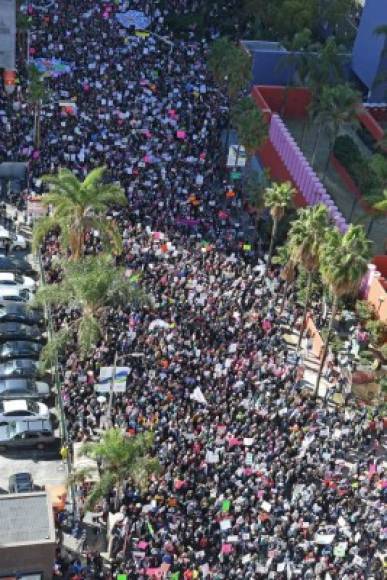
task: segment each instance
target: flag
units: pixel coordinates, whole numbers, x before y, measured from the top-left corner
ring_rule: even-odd
[[[147,527],[149,532],[153,537],[154,535],[154,529],[150,523],[151,522],[147,522]]]
[[[201,387],[196,387],[192,393],[190,395],[190,399],[202,404],[206,405],[208,404],[200,388]]]
[[[176,572],[171,574],[170,579],[171,580],[179,580],[180,572],[178,571]]]
[[[222,505],[222,512],[226,513],[229,512],[231,505],[231,501],[229,500],[223,500]]]

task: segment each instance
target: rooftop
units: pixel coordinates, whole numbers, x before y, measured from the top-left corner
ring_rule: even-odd
[[[22,543],[55,542],[55,533],[52,510],[48,502],[47,495],[44,491],[36,493],[16,494],[9,494],[0,496],[0,548],[6,545],[16,545]]]

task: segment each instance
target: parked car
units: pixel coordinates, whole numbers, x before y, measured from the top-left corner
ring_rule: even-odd
[[[0,400],[11,399],[13,400],[18,399],[34,399],[36,400],[49,397],[50,393],[50,388],[47,383],[24,378],[8,378],[0,380]]]
[[[40,343],[29,341],[8,341],[0,345],[0,360],[4,360],[21,358],[27,358],[38,359],[42,346]]]
[[[28,261],[22,258],[18,257],[0,256],[0,272],[13,272],[27,276],[34,279],[38,279],[38,273],[36,272]]]
[[[34,291],[37,285],[36,281],[32,278],[27,276],[22,275],[16,272],[0,272],[0,285],[19,286],[25,289],[30,291]]]
[[[9,477],[9,481],[8,485],[9,493],[28,493],[34,491],[34,487],[32,477],[30,473],[26,472],[16,473]]]
[[[0,424],[7,423],[14,421],[21,421],[25,419],[37,419],[41,420],[50,418],[49,409],[44,403],[26,399],[19,399],[15,400],[6,400],[0,401]]]
[[[38,326],[31,326],[19,323],[9,322],[4,323],[0,322],[0,342],[4,342],[8,340],[28,340],[42,342],[43,340],[42,333]]]
[[[30,297],[30,293],[28,290],[24,289],[20,286],[14,286],[0,285],[0,301],[8,301],[23,302],[25,303],[29,301]]]
[[[33,378],[37,377],[38,371],[38,363],[36,360],[26,359],[12,359],[1,364],[0,365],[0,379],[16,377]]]
[[[29,243],[25,237],[19,234],[16,234],[7,230],[7,229],[0,225],[0,249],[4,249],[8,244],[10,250],[27,250],[29,247]]]
[[[53,444],[56,440],[50,421],[46,420],[39,421],[33,420],[34,421],[25,420],[11,423],[6,425],[0,426],[0,451],[10,450],[20,448],[31,448],[36,447],[39,449],[43,449],[48,446]]]
[[[4,301],[0,302],[0,322],[16,322],[31,325],[42,325],[44,322],[44,316],[42,311],[37,309],[33,309],[26,305],[19,303],[21,302]]]

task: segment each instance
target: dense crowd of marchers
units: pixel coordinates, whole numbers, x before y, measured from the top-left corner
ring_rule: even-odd
[[[63,385],[62,394],[70,442],[86,442],[85,452],[101,460],[102,477],[85,503],[86,508],[101,505],[103,514],[120,509],[124,517],[113,542],[113,574],[122,571],[132,580],[168,573],[173,579],[292,578],[383,579],[380,555],[385,539],[386,476],[383,461],[383,421],[376,411],[370,416],[365,409],[329,407],[303,391],[297,366],[284,339],[284,330],[303,318],[290,290],[281,309],[283,282],[276,268],[266,270],[256,253],[244,250],[246,216],[239,198],[223,196],[230,189],[220,151],[220,132],[225,120],[225,98],[212,86],[206,67],[208,48],[206,41],[176,39],[171,45],[153,34],[140,36],[121,30],[114,16],[119,3],[56,1],[43,14],[31,5],[32,27],[30,53],[40,57],[57,57],[71,63],[72,73],[49,79],[50,96],[43,109],[39,151],[34,148],[23,80],[13,99],[1,97],[6,140],[0,152],[5,159],[29,160],[34,190],[45,191],[41,176],[64,167],[76,174],[78,181],[62,170],[50,196],[55,196],[67,178],[70,187],[62,202],[51,198],[58,212],[37,231],[48,285],[39,295],[52,305]],[[327,241],[321,266],[324,278],[337,298],[357,288],[368,253],[367,243],[356,228],[341,242],[333,231]],[[100,366],[112,365],[116,354],[120,365],[130,367],[125,393],[115,395],[111,408],[95,391]],[[73,578],[104,577],[99,554],[88,554],[86,566],[57,559],[55,575]],[[105,165],[107,181],[120,181],[127,204],[118,190],[116,204],[103,195],[100,171],[86,178],[89,170]],[[350,253],[356,265],[348,276],[339,257],[335,265],[330,258],[336,246]],[[82,181],[94,189],[95,198],[82,213]],[[162,14],[156,9],[153,29],[159,34],[166,33]],[[73,109],[64,113],[57,102],[75,98]],[[109,248],[117,257],[101,257],[101,251]],[[144,9],[146,4],[138,0],[130,7]],[[79,210],[68,230],[70,213]]]

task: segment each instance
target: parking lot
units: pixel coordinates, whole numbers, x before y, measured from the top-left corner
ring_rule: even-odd
[[[0,493],[7,493],[9,478],[16,473],[27,472],[31,474],[35,489],[42,489],[46,484],[57,485],[63,484],[66,479],[66,468],[60,458],[60,444],[59,440],[54,444],[41,451],[35,448],[29,449],[20,448],[10,451],[4,451],[0,453]],[[17,268],[23,268],[27,262],[36,269],[36,262],[28,251],[22,250],[15,250],[10,247],[6,257],[4,249],[0,250],[0,262],[3,257],[11,259]],[[51,401],[53,397],[50,397],[48,405],[51,413],[53,411]],[[12,217],[12,210],[8,209],[8,216]],[[57,428],[54,435],[58,434]],[[0,343],[3,341],[0,335]]]

